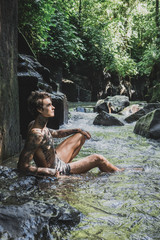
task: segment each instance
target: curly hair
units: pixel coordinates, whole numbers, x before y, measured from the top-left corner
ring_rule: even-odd
[[[32,116],[36,118],[38,115],[39,114],[38,109],[43,109],[43,100],[47,98],[50,98],[51,100],[51,97],[49,93],[41,91],[32,91],[31,94],[28,99],[28,109]]]

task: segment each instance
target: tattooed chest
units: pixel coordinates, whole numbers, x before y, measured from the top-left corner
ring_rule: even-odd
[[[44,137],[41,147],[41,149],[47,162],[50,162],[53,157],[54,151],[54,142],[52,136],[49,134],[45,134]]]

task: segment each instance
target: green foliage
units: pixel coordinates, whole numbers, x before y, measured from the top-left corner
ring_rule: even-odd
[[[152,44],[149,48],[149,45],[144,52],[141,58],[141,62],[140,60],[137,65],[139,74],[143,76],[145,74],[147,76],[149,76],[153,67],[155,63],[159,62],[160,58],[160,54],[159,50],[156,45],[157,44]]]
[[[73,24],[69,23],[69,21],[66,15],[62,12],[56,11],[56,14],[52,17],[51,21],[52,23],[52,27],[50,31],[49,42],[48,46],[44,49],[44,51],[57,60],[60,60],[66,63],[74,61],[78,59],[83,59],[83,57],[82,52],[85,51],[82,41],[78,35],[76,27]]]
[[[74,25],[70,23],[69,15],[70,10],[68,2],[72,3],[75,1],[66,1],[65,0],[66,4],[64,9],[64,1],[38,0],[27,0],[23,2],[19,0],[19,27],[22,32],[25,36],[36,54],[40,53],[46,53],[51,56],[55,58],[55,60],[59,60],[63,63],[68,64],[68,62],[73,61],[77,59],[83,59],[82,51],[85,51],[82,41],[78,35],[77,29]]]
[[[18,5],[19,3],[19,10],[18,8],[19,16],[19,20],[18,18],[19,24],[19,28],[25,36],[35,52],[36,52],[40,49],[44,50],[43,49],[48,43],[47,39],[49,35],[49,31],[52,25],[51,21],[51,17],[54,13],[55,9],[52,5],[52,0],[41,1],[39,0],[27,0],[23,1],[19,0]]]
[[[118,73],[119,77],[123,78],[127,76],[130,77],[138,75],[145,75],[149,76],[153,65],[160,59],[159,52],[159,45],[160,41],[157,16],[156,5],[156,0],[153,1],[145,0],[60,0],[19,0],[19,27],[31,45],[36,54],[42,52],[51,56],[56,60],[68,66],[71,63],[84,60],[93,70],[104,70]]]

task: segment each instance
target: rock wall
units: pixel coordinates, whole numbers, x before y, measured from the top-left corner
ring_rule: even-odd
[[[50,118],[48,123],[48,127],[55,129],[57,129],[63,124],[68,122],[68,108],[66,96],[62,93],[53,90],[57,88],[56,83],[51,79],[50,78],[50,71],[38,62],[34,57],[27,55],[23,54],[19,54],[18,61],[18,68],[17,76],[18,74],[19,92],[19,100],[20,122],[20,130],[22,137],[22,139],[25,139],[27,135],[27,131],[29,122],[33,120],[33,118],[28,111],[28,107],[27,100],[31,92],[36,90],[45,91],[51,94],[52,102],[55,108],[55,116],[54,118]]]
[[[5,159],[13,155],[19,151],[20,143],[19,118],[18,95],[17,68],[17,18],[18,14],[17,10],[18,0],[1,0],[0,3],[0,163]]]

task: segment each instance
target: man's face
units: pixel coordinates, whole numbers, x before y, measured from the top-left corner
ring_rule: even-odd
[[[43,109],[38,111],[45,117],[54,117],[54,110],[55,108],[52,104],[52,100],[51,102],[50,98],[47,98],[43,99]]]

